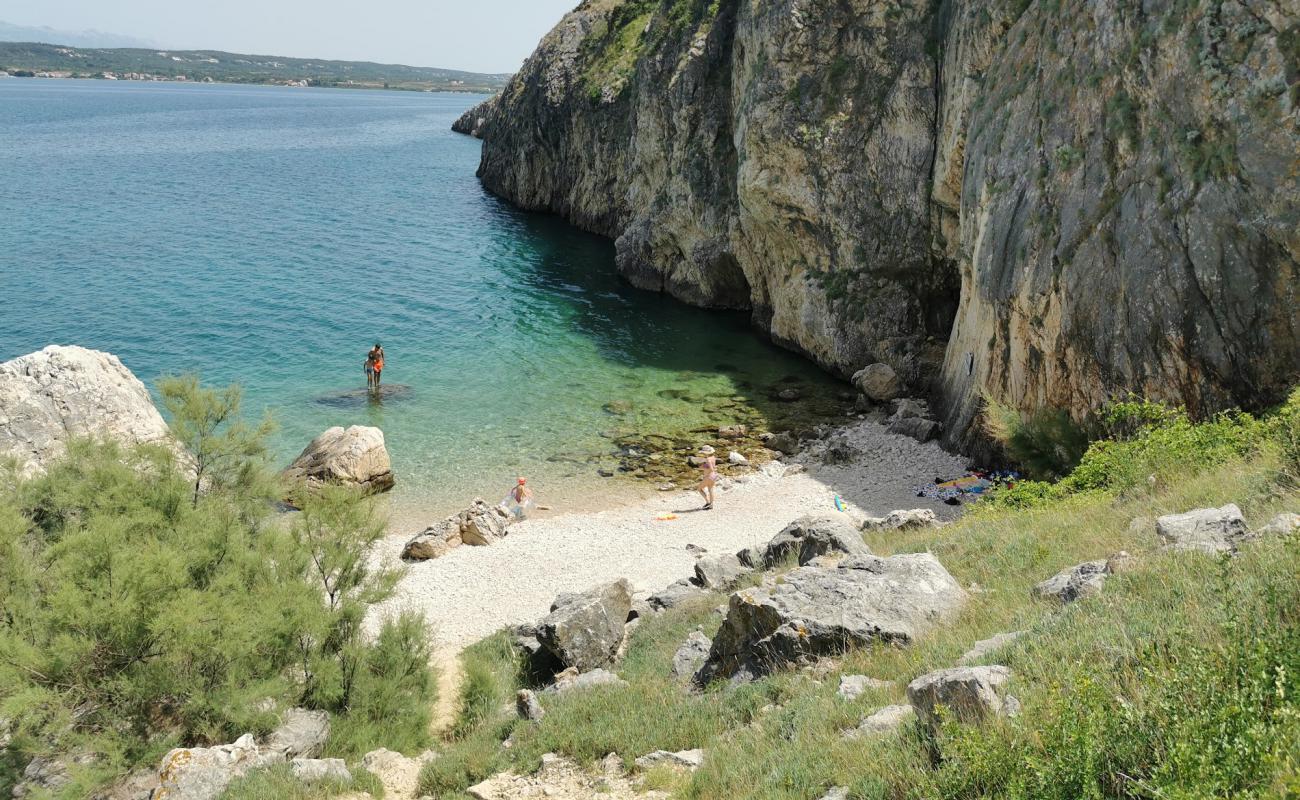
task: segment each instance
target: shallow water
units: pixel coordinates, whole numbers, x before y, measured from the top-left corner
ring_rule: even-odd
[[[632,430],[680,431],[731,422],[746,410],[770,408],[777,389],[793,385],[818,398],[840,388],[810,364],[753,336],[743,315],[708,312],[626,286],[614,273],[612,244],[549,217],[522,213],[483,192],[475,177],[480,143],[448,131],[452,120],[481,97],[466,95],[21,79],[0,80],[0,361],[54,343],[74,343],[115,353],[148,384],[164,373],[197,370],[208,383],[240,382],[249,414],[271,409],[280,426],[272,442],[278,463],[285,463],[329,425],[374,424],[384,429],[398,478],[394,507],[417,517],[447,512],[475,496],[503,496],[517,474],[529,475],[542,497],[578,495],[615,461],[613,437]],[[375,340],[386,350],[385,395],[367,397],[361,363]]]

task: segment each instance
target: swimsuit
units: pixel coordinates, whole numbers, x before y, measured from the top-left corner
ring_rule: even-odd
[[[716,458],[714,457],[707,458],[705,463],[709,470],[708,474],[705,477],[705,481],[712,482],[717,482],[720,477],[716,470]]]

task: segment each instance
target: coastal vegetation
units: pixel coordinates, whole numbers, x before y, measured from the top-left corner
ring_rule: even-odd
[[[0,69],[16,75],[49,74],[65,77],[135,79],[260,84],[297,84],[323,87],[387,89],[426,91],[497,92],[504,86],[509,75],[474,73],[447,69],[376,63],[242,54],[211,50],[157,50],[134,48],[87,48],[28,42],[0,42]]]
[[[351,490],[326,488],[293,498],[300,511],[286,518],[273,511],[281,486],[267,474],[261,441],[267,429],[247,427],[229,412],[238,391],[207,389],[191,378],[163,384],[177,438],[223,458],[210,462],[196,497],[194,464],[164,444],[127,449],[108,442],[78,440],[42,475],[25,479],[9,468],[0,481],[0,762],[0,795],[7,796],[32,760],[70,758],[69,781],[58,797],[82,798],[133,769],[155,770],[163,754],[173,747],[227,742],[246,732],[267,734],[290,706],[329,711],[333,725],[324,753],[348,759],[381,744],[415,750],[425,745],[435,685],[429,665],[428,633],[422,619],[408,615],[392,619],[370,638],[360,629],[366,608],[389,594],[396,575],[369,567],[364,555],[385,529],[371,502]]]
[[[441,756],[425,768],[421,789],[437,797],[463,797],[466,788],[503,770],[535,771],[544,753],[557,753],[592,766],[613,752],[649,786],[686,798],[811,798],[840,785],[854,798],[1288,797],[1300,790],[1300,625],[1293,612],[1300,603],[1300,538],[1260,538],[1233,557],[1161,550],[1154,532],[1155,516],[1236,502],[1254,526],[1295,507],[1300,494],[1300,391],[1283,407],[1261,418],[1238,414],[1193,423],[1184,412],[1136,401],[1119,404],[1108,414],[1114,437],[1094,442],[1063,480],[1006,488],[955,524],[935,529],[867,533],[867,543],[877,555],[931,551],[972,594],[959,618],[907,649],[881,644],[735,686],[717,684],[692,694],[670,672],[675,650],[691,630],[712,634],[722,620],[714,609],[727,596],[714,593],[643,620],[634,631],[617,673],[628,683],[544,696],[545,717],[534,723],[503,714],[518,688],[539,684],[505,632],[466,650],[460,717]],[[903,702],[903,686],[920,674],[952,665],[973,643],[1007,630],[1025,633],[991,654],[1014,671],[1013,691],[1023,704],[1019,716],[972,725],[948,718],[934,735],[914,722],[879,737],[847,738],[843,735],[876,707]],[[1063,567],[1123,551],[1135,562],[1109,579],[1102,593],[1065,607],[1033,597],[1030,588]],[[694,773],[633,766],[639,754],[703,747],[705,763]],[[857,674],[888,681],[850,701],[838,695],[839,677]]]

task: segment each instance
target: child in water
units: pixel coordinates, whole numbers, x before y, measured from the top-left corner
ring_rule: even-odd
[[[525,518],[528,509],[534,505],[533,492],[526,485],[525,477],[518,477],[516,486],[511,489],[506,499],[502,501],[502,505],[508,509],[514,516],[517,521]]]

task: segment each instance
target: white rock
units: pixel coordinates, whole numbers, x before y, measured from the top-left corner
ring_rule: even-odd
[[[901,390],[901,383],[892,367],[883,363],[874,363],[856,372],[852,377],[852,383],[869,398],[876,401],[887,401],[896,398]]]
[[[317,759],[300,757],[292,759],[290,764],[293,775],[300,781],[304,783],[311,783],[329,781],[348,783],[352,782],[352,776],[344,761],[337,758]]]
[[[1165,515],[1157,519],[1157,533],[1167,549],[1184,550],[1195,550],[1212,554],[1235,551],[1238,544],[1249,535],[1249,530],[1239,508],[1233,503],[1220,508],[1199,509],[1180,514]]]
[[[728,456],[729,463],[739,466],[749,466],[749,460],[742,454],[736,451],[731,451]]]
[[[911,510],[896,510],[881,518],[868,518],[863,521],[861,526],[863,530],[905,530],[930,527],[937,527],[941,524],[932,510],[926,509],[913,509]]]
[[[169,429],[152,402],[145,386],[112,354],[74,346],[53,346],[0,364],[0,456],[16,457],[24,477],[40,473],[65,452],[67,442],[75,437],[98,436],[129,446],[141,443],[167,441]]]
[[[325,431],[314,439],[284,472],[284,477],[291,481],[303,481],[310,485],[326,483],[354,486],[370,491],[388,491],[395,483],[383,433],[379,428],[355,425],[346,429],[336,426]]]
[[[905,723],[915,718],[915,709],[910,705],[890,705],[877,710],[867,717],[855,728],[845,733],[846,738],[856,738],[864,736],[881,735],[895,730]]]
[[[863,675],[842,675],[837,693],[840,698],[851,701],[856,699],[869,689],[888,689],[894,686],[893,682],[878,679]]]
[[[424,766],[437,756],[431,751],[427,751],[416,758],[408,758],[399,753],[382,748],[365,754],[361,762],[362,768],[371,773],[379,780],[384,789],[385,800],[412,800],[417,796],[420,773]]]
[[[693,771],[699,768],[703,764],[704,752],[701,748],[683,751],[673,752],[659,750],[637,758],[635,762],[638,767],[645,769],[661,766],[665,766]]]

